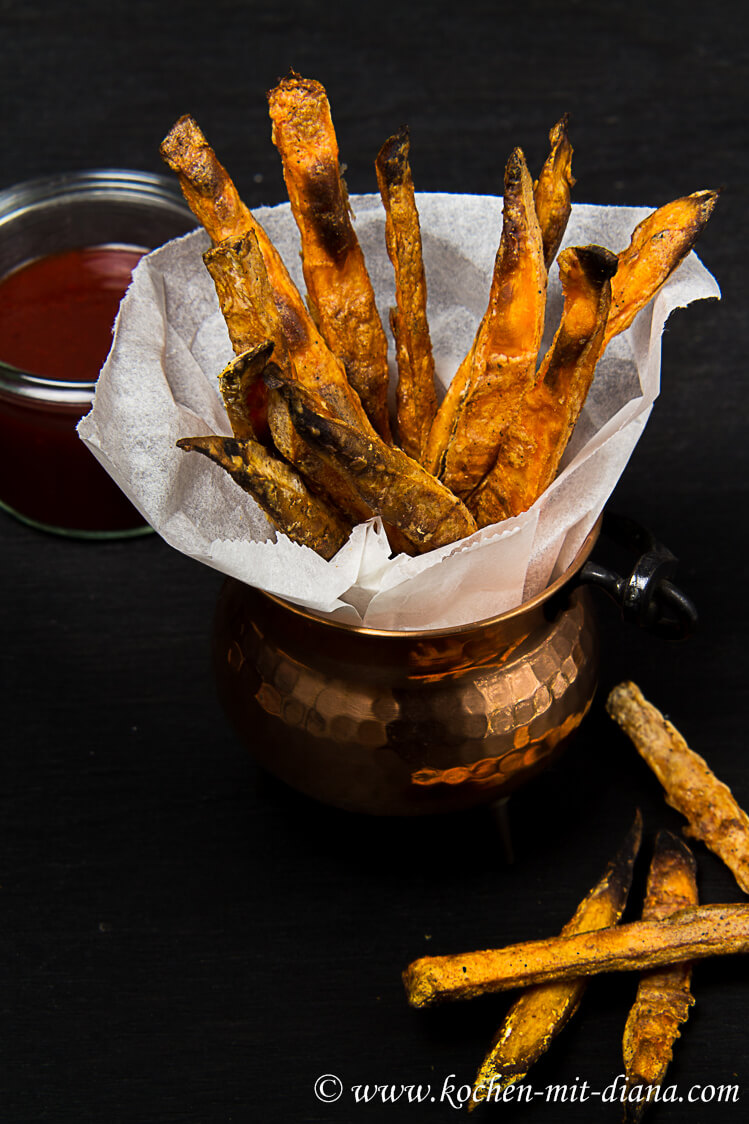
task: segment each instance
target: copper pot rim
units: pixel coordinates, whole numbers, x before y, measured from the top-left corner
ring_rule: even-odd
[[[582,544],[577,554],[566,570],[534,597],[503,613],[464,624],[443,628],[412,630],[388,630],[371,628],[333,619],[295,604],[269,592],[258,590],[265,598],[298,617],[308,621],[350,634],[393,639],[414,639],[458,635],[499,625],[527,614],[538,608],[551,598],[570,582],[588,559],[599,536],[603,519],[601,514]]]

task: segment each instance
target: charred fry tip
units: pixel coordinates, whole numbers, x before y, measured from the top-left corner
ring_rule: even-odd
[[[632,870],[641,846],[643,831],[643,819],[641,811],[637,807],[632,824],[619,849],[612,859],[609,865],[612,881],[617,882],[628,891],[632,876]]]
[[[220,379],[236,380],[252,374],[259,376],[267,369],[275,345],[272,340],[265,340],[239,354],[230,362],[226,366],[221,373]]]
[[[280,368],[274,363],[270,362],[266,366],[262,375],[264,383],[269,390],[274,390],[283,388],[285,384],[282,378],[282,373]]]
[[[219,260],[228,254],[233,254],[240,257],[244,256],[258,244],[257,235],[254,230],[249,229],[240,235],[231,235],[223,239],[202,253],[202,259],[207,266],[215,260]]]
[[[184,114],[178,118],[161,142],[159,150],[163,158],[169,163],[172,157],[176,159],[188,143],[204,143],[205,137],[195,120],[190,114]]]
[[[720,196],[725,188],[720,187],[716,189],[706,189],[702,191],[694,193],[692,197],[698,199],[701,205],[705,220],[710,217]]]
[[[261,341],[256,345],[239,354],[229,365],[235,369],[244,368],[270,358],[274,348],[274,342],[270,339],[266,339]]]
[[[662,829],[657,832],[653,850],[663,856],[672,855],[679,858],[689,869],[692,874],[696,874],[697,864],[692,850],[682,838],[668,829]]]
[[[231,458],[242,456],[242,442],[235,438],[212,435],[180,439],[174,444],[183,451],[194,451],[210,457],[218,451]]]
[[[553,153],[560,148],[566,143],[571,148],[568,135],[569,117],[569,113],[565,112],[551,128],[548,135],[549,142]]]
[[[286,403],[293,420],[303,432],[309,433],[325,442],[327,434],[327,429],[323,423],[330,420],[327,414],[323,412],[323,404],[310,395],[305,387],[284,378],[279,370],[271,379],[274,389],[278,390]]]
[[[579,262],[581,268],[592,283],[599,287],[614,276],[619,264],[617,255],[605,248],[595,245],[588,245],[579,247],[569,247],[560,253],[557,259],[560,275],[571,266],[575,259]]]
[[[308,97],[327,101],[327,96],[325,88],[318,80],[304,77],[291,68],[288,75],[278,80],[277,84],[267,93],[267,98],[271,102],[279,95],[292,89],[303,91]]]
[[[527,173],[527,165],[523,151],[520,147],[516,147],[512,151],[506,165],[505,172],[505,191],[509,193],[510,191],[518,189],[523,177],[523,173]]]
[[[407,169],[410,146],[410,139],[408,126],[404,125],[382,145],[376,159],[376,166],[391,179],[399,180]]]

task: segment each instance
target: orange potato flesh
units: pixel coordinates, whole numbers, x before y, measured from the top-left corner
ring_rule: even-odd
[[[395,274],[396,308],[391,309],[390,322],[395,341],[398,378],[396,395],[398,440],[401,448],[414,459],[422,463],[430,429],[437,410],[433,356],[427,316],[427,290],[422,255],[421,234],[409,161],[408,129],[404,128],[383,145],[376,159],[377,180],[386,214],[386,246]]]
[[[694,1000],[690,989],[692,966],[690,962],[685,962],[647,973],[641,977],[635,1001],[629,1013],[623,1037],[623,1054],[626,1078],[625,1121],[635,1124],[641,1119],[651,1093],[661,1085],[672,1056],[673,1043],[679,1035],[680,1024],[686,1021]],[[643,920],[662,919],[682,909],[697,905],[696,865],[693,855],[685,843],[669,832],[663,831],[658,834],[648,878],[646,897],[642,913]]]
[[[565,303],[560,326],[539,370],[536,384],[525,396],[500,445],[495,463],[466,503],[481,528],[527,510],[555,478],[562,457],[585,401],[602,347],[611,296],[610,279],[617,266],[616,256],[598,246],[565,249],[558,260]]]
[[[570,169],[573,152],[567,133],[568,116],[564,115],[551,130],[549,136],[551,151],[534,186],[534,201],[542,235],[546,268],[549,269],[556,255],[564,235],[571,211],[571,189],[576,184]]]
[[[342,360],[348,379],[360,397],[373,426],[384,439],[390,439],[387,399],[388,380],[387,343],[361,249],[352,225],[347,194],[340,173],[338,148],[325,89],[317,82],[291,74],[269,93],[273,140],[281,155],[288,196],[301,234],[303,270],[310,303],[323,336],[332,351]]]
[[[489,1089],[500,1091],[514,1082],[521,1080],[575,1013],[588,982],[583,977],[571,980],[539,985],[525,990],[507,1014],[477,1075],[468,1105],[469,1111],[486,1098]],[[639,812],[625,841],[600,880],[582,901],[571,919],[560,932],[564,936],[610,926],[618,922],[625,908],[631,884],[634,864],[642,839],[642,819]]]
[[[521,149],[515,149],[506,167],[502,234],[495,264],[488,307],[468,355],[460,366],[439,409],[430,432],[424,465],[460,498],[468,497],[494,463],[502,436],[534,380],[537,354],[543,330],[547,275],[543,257],[542,239],[533,201],[532,184]]]

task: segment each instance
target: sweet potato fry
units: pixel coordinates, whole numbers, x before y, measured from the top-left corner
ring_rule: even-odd
[[[403,977],[409,1003],[415,1007],[426,1007],[442,1001],[469,999],[480,995],[557,980],[565,980],[612,971],[643,970],[692,959],[749,952],[749,905],[732,903],[691,907],[659,921],[638,921],[575,935],[525,942],[497,949],[444,956],[427,957],[413,962],[405,971]]]
[[[512,1083],[522,1079],[576,1012],[587,982],[583,977],[567,981],[540,985],[527,989],[509,1010],[477,1075],[468,1105],[469,1111],[486,1098],[489,1089],[500,1091]],[[642,818],[638,812],[634,823],[620,849],[609,864],[603,876],[582,901],[571,919],[561,930],[563,936],[607,927],[618,922],[625,907],[631,883],[634,863],[642,839]]]
[[[469,352],[456,373],[431,427],[424,465],[462,499],[471,494],[495,461],[500,441],[535,378],[536,360],[543,330],[547,276],[543,258],[542,240],[534,205],[531,179],[521,149],[515,149],[508,162],[505,175],[503,228],[495,265],[488,307]]]
[[[495,463],[466,503],[482,527],[527,510],[552,482],[589,390],[602,346],[611,297],[611,279],[617,267],[616,256],[597,246],[566,249],[559,257],[559,267],[564,299],[564,306],[560,326],[539,370],[536,384],[525,396],[500,445]]]
[[[564,235],[571,211],[571,190],[576,182],[571,173],[571,165],[573,150],[567,134],[568,117],[566,113],[555,125],[549,133],[551,151],[534,186],[534,201],[543,239],[544,259],[548,271],[556,255]]]
[[[294,377],[317,392],[335,415],[371,433],[371,427],[358,397],[347,381],[342,365],[329,350],[307,315],[295,321],[286,307],[280,309],[271,285],[260,243],[254,231],[249,231],[237,239],[228,239],[203,254],[204,261],[214,281],[221,306],[235,350],[244,350],[267,338],[274,343],[273,362],[290,376],[292,369]]]
[[[386,215],[386,246],[395,274],[396,308],[390,310],[390,322],[395,342],[398,371],[397,399],[397,430],[400,447],[412,458],[422,463],[430,428],[437,411],[433,356],[427,316],[427,291],[422,255],[421,234],[409,161],[409,132],[405,127],[383,144],[376,161],[377,180]]]
[[[469,536],[476,528],[474,520],[459,499],[398,448],[388,445],[377,437],[370,438],[351,426],[323,414],[314,395],[296,383],[286,383],[280,388],[289,406],[294,426],[311,446],[337,470],[345,474],[363,501],[380,514],[383,520],[399,529],[419,553]]]
[[[230,237],[238,237],[256,225],[254,218],[241,199],[233,182],[193,118],[184,114],[174,125],[161,143],[160,154],[169,167],[177,174],[180,187],[190,208],[215,243]]]
[[[692,969],[691,962],[683,962],[670,967],[642,974],[635,1002],[629,1013],[623,1037],[623,1054],[626,1076],[625,1121],[634,1124],[640,1120],[654,1091],[661,1085],[672,1056],[673,1043],[679,1035],[679,1027],[688,1017],[690,1008],[694,1001],[690,988]],[[659,920],[698,903],[695,859],[686,844],[670,832],[660,831],[657,837],[649,874],[646,897],[642,913],[643,920]]]
[[[638,312],[645,307],[692,248],[711,215],[720,193],[714,190],[703,190],[678,199],[658,209],[648,216],[635,228],[629,246],[619,254],[619,265],[612,283],[612,301],[604,341],[604,349],[612,338],[630,326]]]
[[[351,528],[337,511],[319,497],[312,495],[294,470],[271,454],[262,446],[251,439],[240,440],[211,435],[178,440],[177,446],[184,451],[202,453],[229,473],[236,482],[257,501],[276,528],[295,542],[310,547],[327,559],[332,558],[347,540]]]
[[[219,376],[219,386],[234,436],[239,439],[250,437],[266,445],[268,432],[267,405],[267,389],[262,377],[274,348],[271,340],[264,340],[256,346],[241,353],[225,367]]]
[[[329,347],[342,360],[349,381],[359,395],[375,430],[386,440],[390,439],[387,399],[388,380],[387,343],[362,252],[351,221],[347,193],[340,174],[338,147],[325,91],[321,84],[292,73],[269,93],[272,139],[280,153],[291,207],[301,234],[303,271],[313,315]]]
[[[643,695],[633,682],[624,682],[611,691],[606,704],[609,715],[621,726],[663,786],[667,802],[688,819],[686,834],[701,841],[718,855],[729,868],[744,893],[749,893],[749,818],[734,797],[729,787],[718,779],[701,756],[689,748],[681,734]]]

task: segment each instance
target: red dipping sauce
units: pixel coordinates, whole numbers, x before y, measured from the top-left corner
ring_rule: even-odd
[[[90,409],[99,373],[111,346],[113,324],[133,267],[143,253],[195,229],[195,220],[170,177],[119,168],[57,173],[0,190],[0,508],[39,528],[78,537],[100,538],[129,536],[149,530],[142,517],[76,433],[76,424]]]
[[[93,386],[111,346],[114,321],[133,269],[145,250],[121,246],[97,246],[70,250],[29,262],[0,281],[0,361],[39,379],[24,378],[12,396],[5,385],[0,386],[0,502],[14,514],[43,528],[97,536],[144,530],[143,519],[77,436],[74,426],[89,411]],[[45,385],[55,379],[56,386]]]
[[[101,246],[70,250],[31,262],[0,281],[0,359],[31,374],[72,381],[95,381],[111,346],[113,324],[122,298],[130,282],[132,270],[145,251],[128,247]]]

